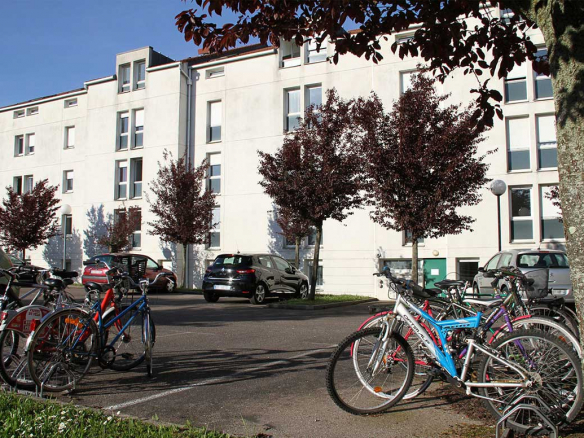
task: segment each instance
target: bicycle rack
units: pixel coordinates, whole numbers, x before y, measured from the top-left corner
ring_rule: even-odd
[[[539,397],[535,395],[524,394],[514,400],[512,404],[506,408],[502,416],[497,423],[496,428],[496,438],[500,437],[499,429],[502,425],[503,433],[507,429],[506,427],[507,419],[518,411],[523,410],[531,411],[538,415],[541,419],[550,429],[549,438],[558,438],[558,428],[549,418],[546,414],[551,411],[550,407]],[[527,399],[531,399],[538,403],[540,407],[533,404],[520,403]]]

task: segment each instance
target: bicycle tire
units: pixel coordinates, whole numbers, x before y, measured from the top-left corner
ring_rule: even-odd
[[[397,333],[392,333],[388,340],[391,353],[399,355],[398,360],[389,356],[388,350],[380,352],[380,347],[376,342],[381,332],[381,327],[373,327],[368,329],[356,331],[340,343],[329,359],[326,375],[326,384],[328,392],[336,405],[347,412],[357,415],[365,415],[379,413],[387,410],[399,402],[407,392],[414,375],[414,358],[409,344]],[[377,371],[373,371],[367,366],[373,356],[376,356]],[[406,372],[402,376],[398,376],[400,370]],[[397,376],[395,384],[390,378]],[[345,389],[346,379],[351,381]],[[371,346],[371,352],[365,345]]]
[[[122,317],[119,321],[121,325],[114,324],[110,327],[108,336],[111,341],[109,344],[115,349],[115,359],[110,368],[117,371],[127,371],[132,369],[141,364],[146,359],[146,345],[144,335],[144,326],[145,312],[140,310],[136,307]],[[130,325],[125,329],[123,334],[113,343],[119,332],[131,319]]]
[[[404,326],[399,332],[402,337],[409,343],[414,355],[415,365],[414,376],[411,384],[403,398],[405,400],[412,399],[424,393],[432,384],[434,377],[427,372],[434,366],[426,361],[425,347],[418,336],[412,331],[408,330],[408,326]],[[393,311],[383,311],[369,318],[363,322],[359,329],[360,330],[366,329],[372,327],[380,327],[384,316]],[[423,323],[423,327],[427,330],[427,327]]]
[[[27,348],[27,360],[29,372],[36,386],[43,391],[55,392],[73,390],[89,369],[95,359],[99,340],[99,329],[89,313],[77,308],[71,308],[57,311],[46,318],[31,335]]]
[[[153,320],[149,311],[144,314],[145,321],[143,325],[144,329],[144,336],[146,347],[146,364],[148,378],[153,376],[153,357],[154,335],[154,324]]]
[[[576,418],[583,404],[582,383],[582,372],[580,361],[573,350],[562,341],[551,335],[538,330],[530,329],[528,330],[518,330],[496,340],[492,347],[508,360],[525,369],[530,368],[532,375],[533,385],[529,390],[530,394],[534,394],[541,398],[555,413],[562,413],[552,420],[559,426],[569,423]],[[498,400],[483,399],[488,411],[498,419],[509,405],[528,390],[520,388],[509,388],[495,387],[493,388],[480,388],[479,391],[483,396]],[[518,373],[498,362],[493,366],[494,359],[485,355],[478,369],[478,382],[497,381],[493,378],[501,375],[501,381],[517,380]],[[517,432],[522,433],[535,434],[550,433],[543,425],[539,417],[532,417],[530,411],[522,410],[507,420],[507,426]]]
[[[573,334],[579,338],[579,331],[578,322],[567,312],[561,309],[551,308],[545,305],[541,304],[537,304],[529,307],[529,314],[536,316],[544,316],[553,318],[555,320],[564,324],[571,330]]]
[[[12,329],[4,329],[0,335],[0,356],[2,359],[0,362],[0,376],[6,384],[14,388],[29,390],[34,388],[35,384],[28,372],[27,359],[25,350],[27,335]]]

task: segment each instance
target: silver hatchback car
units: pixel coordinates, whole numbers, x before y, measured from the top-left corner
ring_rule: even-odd
[[[574,299],[570,277],[570,270],[568,260],[565,252],[557,250],[548,250],[530,249],[514,250],[504,250],[494,255],[484,266],[484,270],[486,271],[507,266],[513,266],[518,268],[523,272],[528,272],[540,268],[549,268],[549,287],[551,291],[551,297],[564,297],[567,303],[573,303]],[[483,272],[478,272],[474,278],[473,283],[473,293],[491,294],[494,291],[491,285],[493,278],[485,277]],[[509,285],[504,281],[498,284],[502,291],[509,290]]]

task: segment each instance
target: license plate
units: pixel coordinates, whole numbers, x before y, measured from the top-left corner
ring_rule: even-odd
[[[553,289],[552,292],[553,295],[558,295],[563,296],[568,295],[569,291],[570,290],[565,290]]]
[[[214,285],[214,289],[221,290],[232,290],[232,287],[228,285]]]

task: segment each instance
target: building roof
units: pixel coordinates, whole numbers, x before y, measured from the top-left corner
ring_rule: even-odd
[[[221,53],[204,54],[199,56],[183,59],[182,62],[186,62],[190,65],[196,65],[206,63],[212,61],[226,59],[242,55],[265,51],[274,49],[276,47],[261,43],[253,44],[239,47],[221,52]]]

